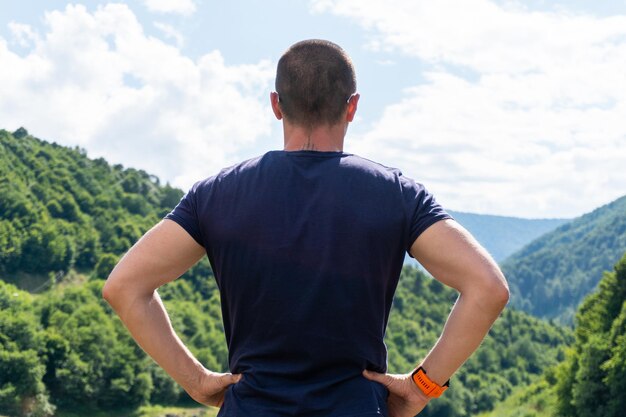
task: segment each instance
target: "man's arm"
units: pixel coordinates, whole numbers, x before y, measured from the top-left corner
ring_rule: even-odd
[[[180,226],[172,220],[163,220],[144,235],[124,256],[110,274],[102,290],[103,296],[116,312],[135,340],[159,365],[197,401],[204,404],[218,406],[222,405],[225,388],[241,379],[239,375],[223,374],[209,371],[196,359],[175,333],[163,304],[156,290],[161,286],[176,279],[197,262],[205,254],[205,250]]]
[[[487,252],[463,227],[453,220],[444,220],[433,225],[420,236],[411,247],[411,254],[440,282],[459,291],[460,295],[449,316],[440,338],[421,364],[427,371],[430,378],[441,385],[447,381],[478,347],[509,300],[509,291],[505,278],[496,263]]]
[[[426,370],[429,378],[440,385],[445,383],[478,347],[508,301],[509,297],[508,285],[501,271],[493,259],[465,229],[453,220],[443,220],[432,225],[417,238],[410,250],[412,256],[416,259],[440,282],[459,291],[460,295],[452,309],[439,339],[420,365]],[[395,414],[390,410],[392,416],[413,416],[423,408],[429,400],[421,394],[410,378],[410,374],[396,375],[373,374],[369,372],[365,376],[386,385],[392,393],[397,389],[399,398],[395,400],[397,405]],[[411,411],[412,404],[416,407]]]

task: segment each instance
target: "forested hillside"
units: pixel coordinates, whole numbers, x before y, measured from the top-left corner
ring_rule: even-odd
[[[572,353],[562,367],[557,386],[558,400],[556,414],[560,417],[583,417],[595,415],[606,417],[622,417],[626,409],[626,254],[615,267],[613,272],[605,274],[600,282],[598,291],[586,298],[579,308],[576,318],[576,340]]]
[[[0,415],[23,416],[49,416],[54,409],[86,415],[98,410],[133,409],[142,404],[172,404],[189,399],[135,344],[100,294],[104,279],[120,255],[145,231],[176,204],[182,193],[144,172],[87,158],[86,152],[40,141],[21,130],[14,134],[0,130],[0,310]],[[446,395],[429,406],[423,415],[440,417],[469,416],[481,410],[488,410],[514,390],[538,378],[542,371],[563,359],[565,348],[573,340],[569,331],[519,312],[506,310],[478,352],[453,379]],[[408,266],[403,271],[386,335],[390,372],[409,372],[435,342],[457,293]],[[205,259],[181,278],[159,289],[177,331],[204,364],[214,370],[227,370],[227,353],[220,316],[219,295],[208,263]]]
[[[71,149],[42,141],[28,135],[22,128],[13,135],[0,129],[0,272],[21,288],[34,289],[42,285],[41,278],[54,271],[61,280],[63,273],[73,268],[83,271],[95,270],[101,277],[125,250],[148,228],[176,204],[183,192],[167,185],[161,186],[157,178],[142,171],[109,164],[102,158],[90,160],[83,149]]]
[[[564,362],[546,372],[543,377],[530,386],[519,389],[505,402],[500,404],[493,412],[486,413],[480,417],[590,417],[594,416],[611,417],[623,417],[626,409],[626,253],[611,272],[605,272],[599,283],[597,291],[585,298],[576,315],[575,341]]]
[[[535,239],[569,221],[568,219],[528,219],[504,216],[489,215],[450,211],[451,215],[474,235],[477,239],[490,253],[496,261],[500,262]]]
[[[626,196],[563,225],[530,243],[503,263],[503,269],[511,285],[513,305],[540,317],[557,319],[562,322],[571,323],[575,309],[584,297],[594,289],[605,270],[610,270],[626,250]]]

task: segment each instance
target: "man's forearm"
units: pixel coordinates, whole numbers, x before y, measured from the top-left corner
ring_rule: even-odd
[[[142,348],[148,354],[178,383],[187,391],[195,389],[199,385],[199,381],[205,369],[187,348],[174,331],[164,306],[157,292],[155,290],[151,295],[139,296],[132,298],[127,295],[123,297],[114,294],[106,297],[108,301],[117,313],[135,340]]]
[[[449,316],[442,333],[435,345],[425,358],[421,365],[427,371],[429,378],[441,385],[451,377],[479,346],[482,341],[506,304],[507,296],[499,297],[489,292],[477,295],[460,295]]]

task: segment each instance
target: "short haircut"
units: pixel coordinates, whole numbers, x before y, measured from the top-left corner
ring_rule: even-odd
[[[279,98],[280,108],[286,120],[297,125],[308,127],[323,125],[333,125],[339,122],[346,109],[348,100],[356,91],[356,78],[354,69],[351,59],[341,47],[329,41],[313,39],[299,42],[293,45],[283,54],[278,63],[275,85]]]

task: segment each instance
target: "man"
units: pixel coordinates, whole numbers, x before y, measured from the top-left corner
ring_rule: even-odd
[[[140,346],[197,401],[204,404],[221,407],[218,416],[360,416],[410,417],[417,414],[446,388],[446,382],[475,350],[509,299],[507,284],[497,265],[479,244],[442,209],[424,187],[391,168],[342,152],[348,124],[353,121],[359,100],[353,66],[347,54],[334,43],[310,39],[291,46],[277,64],[276,91],[270,94],[271,106],[276,118],[283,121],[284,149],[243,162],[195,184],[172,212],[137,242],[113,270],[102,291]],[[438,342],[415,370],[403,375],[386,375],[386,348],[382,339],[406,250],[437,279],[461,292]],[[156,289],[180,276],[206,254],[210,260],[220,292],[231,373],[217,373],[204,368],[176,336]]]

